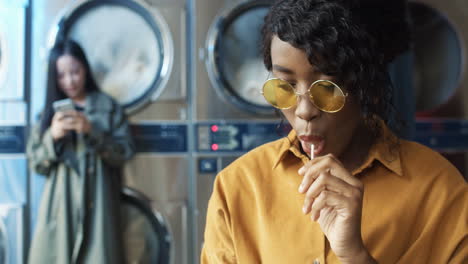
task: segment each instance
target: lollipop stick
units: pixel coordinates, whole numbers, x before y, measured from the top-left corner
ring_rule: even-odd
[[[314,147],[315,149],[314,144],[311,144],[310,150],[311,148],[310,154],[310,158],[313,159],[314,159]]]

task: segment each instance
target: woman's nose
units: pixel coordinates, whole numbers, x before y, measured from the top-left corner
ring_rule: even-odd
[[[307,121],[311,120],[317,117],[321,112],[312,102],[309,97],[309,93],[304,93],[306,94],[298,95],[297,98],[297,104],[295,112],[295,115],[300,118]]]
[[[73,81],[71,76],[67,75],[65,76],[64,77],[64,84],[68,86],[68,85],[72,84]]]

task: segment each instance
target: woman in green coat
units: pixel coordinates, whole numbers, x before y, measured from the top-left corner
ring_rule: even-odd
[[[133,147],[126,119],[121,107],[110,97],[99,91],[91,73],[89,65],[84,53],[77,43],[69,40],[55,46],[51,51],[49,61],[47,91],[45,106],[40,122],[33,129],[28,143],[27,150],[30,166],[36,173],[44,175],[47,179],[40,207],[38,220],[29,253],[29,263],[65,264],[72,263],[123,263],[122,248],[119,231],[120,227],[119,197],[121,186],[120,168],[133,154]],[[56,112],[52,106],[54,101],[70,98],[75,109]]]

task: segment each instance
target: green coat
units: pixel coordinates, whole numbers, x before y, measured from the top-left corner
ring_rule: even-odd
[[[119,197],[121,188],[120,167],[133,155],[134,149],[126,119],[122,109],[115,101],[105,94],[97,92],[87,95],[84,113],[92,125],[92,131],[85,136],[77,135],[73,141],[71,135],[59,141],[54,143],[49,128],[44,134],[41,140],[38,124],[33,130],[27,146],[27,152],[30,166],[36,173],[45,175],[47,178],[40,206],[36,228],[29,253],[29,263],[49,264],[88,263],[92,264],[123,263],[122,249],[119,231],[120,227]]]

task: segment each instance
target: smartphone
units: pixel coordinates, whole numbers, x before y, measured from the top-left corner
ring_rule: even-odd
[[[74,104],[72,100],[68,98],[60,100],[53,102],[53,104],[52,105],[55,112],[64,112],[72,110],[75,110],[75,108]]]

